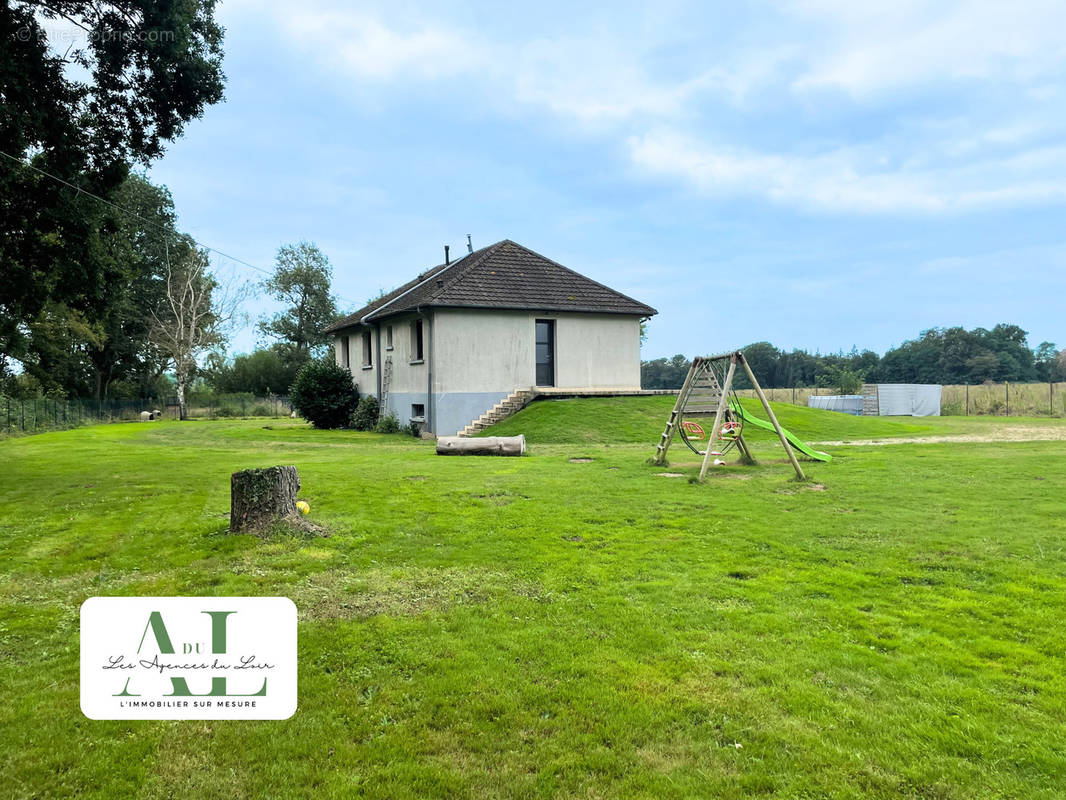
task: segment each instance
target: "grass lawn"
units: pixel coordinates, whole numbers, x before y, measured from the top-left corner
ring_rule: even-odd
[[[512,459],[436,457],[431,444],[399,436],[315,431],[288,421],[118,424],[0,441],[0,797],[498,797],[1062,798],[1066,792],[1066,678],[1062,627],[1066,612],[1066,456],[1062,442],[931,444],[832,448],[832,464],[804,463],[814,485],[796,484],[779,448],[755,441],[760,466],[719,468],[703,486],[646,465],[672,398],[538,402],[493,432],[526,431],[531,455]],[[289,595],[299,607],[300,710],[285,722],[99,722],[82,717],[78,699],[78,607],[90,595]],[[330,528],[329,537],[228,535],[229,472],[274,464],[297,464],[315,521]],[[868,420],[782,406],[782,423],[812,440],[908,436],[1022,423]],[[670,471],[694,474],[696,459],[676,443]]]
[[[544,399],[535,401],[520,414],[505,420],[480,435],[510,435],[524,433],[528,441],[544,443],[652,443],[654,449],[675,401],[676,396],[661,395],[633,397]],[[772,407],[781,424],[802,439],[816,441],[967,435],[1000,429],[1059,428],[1066,432],[1066,419],[1046,417],[953,416],[918,418],[886,417],[857,417],[840,413],[820,412],[787,403],[773,403]],[[741,401],[746,411],[759,418],[767,419],[759,400],[746,398]],[[774,436],[750,427],[743,435],[755,441],[770,441]]]

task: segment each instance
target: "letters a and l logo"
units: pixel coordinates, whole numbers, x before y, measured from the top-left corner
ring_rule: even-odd
[[[81,709],[90,719],[288,719],[297,707],[297,610],[291,599],[278,597],[92,597],[81,606]]]

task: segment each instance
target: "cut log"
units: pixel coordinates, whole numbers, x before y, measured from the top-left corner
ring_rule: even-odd
[[[231,474],[231,532],[240,532],[259,529],[274,521],[296,515],[296,501],[301,487],[297,468],[293,466],[276,466],[268,468],[241,471]]]
[[[453,436],[437,438],[436,453],[440,455],[478,455],[519,456],[525,453],[525,440],[524,435],[507,437],[495,437],[469,438]]]

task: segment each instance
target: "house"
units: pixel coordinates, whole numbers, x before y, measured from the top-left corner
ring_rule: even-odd
[[[350,370],[361,394],[374,395],[405,424],[413,419],[425,430],[441,435],[470,434],[503,413],[521,407],[539,392],[550,390],[565,394],[628,392],[640,390],[640,323],[656,310],[575,272],[512,241],[505,240],[450,261],[434,267],[325,329],[333,334],[337,362]]]

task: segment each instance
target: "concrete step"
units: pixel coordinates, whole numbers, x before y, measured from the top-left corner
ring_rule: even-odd
[[[528,405],[536,395],[534,391],[526,389],[517,389],[502,400],[494,404],[493,407],[466,426],[458,435],[467,436],[477,433],[513,415]]]

